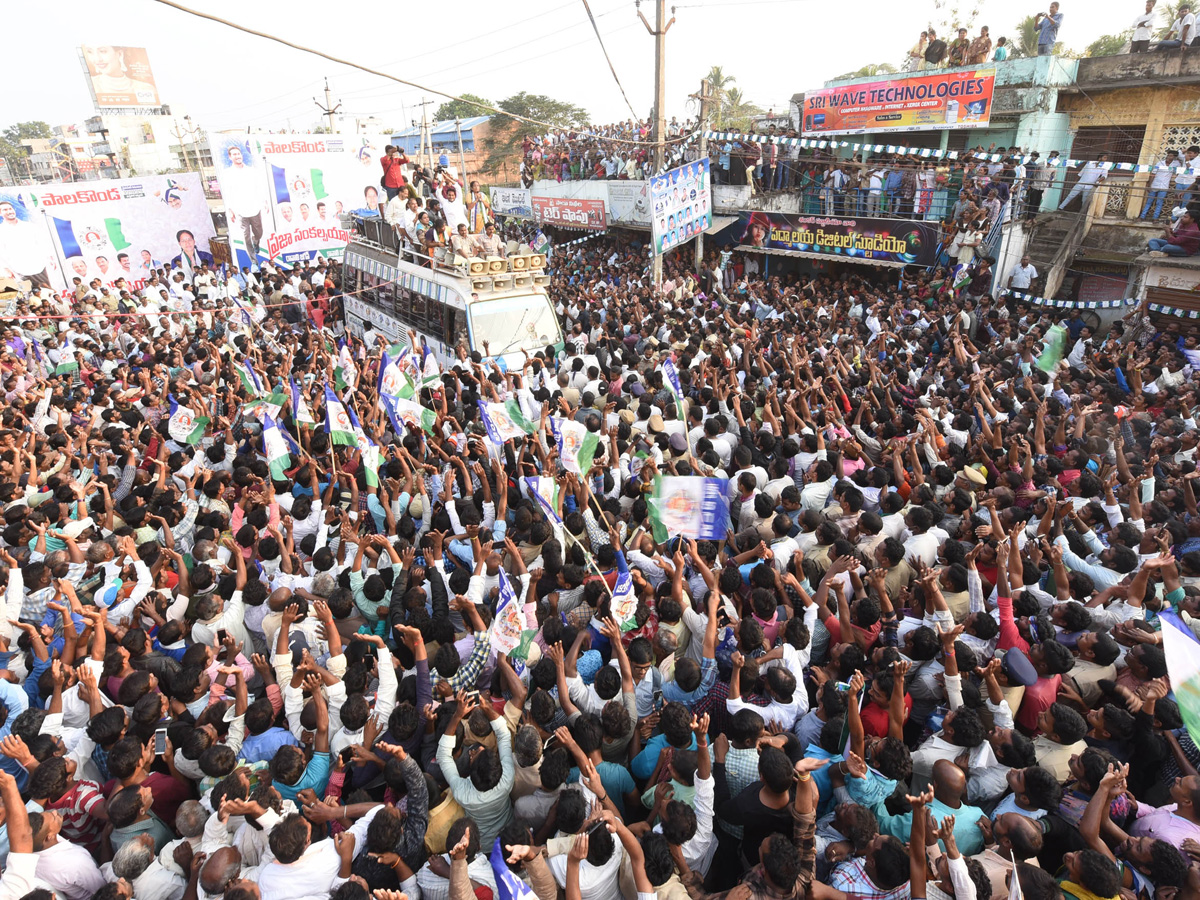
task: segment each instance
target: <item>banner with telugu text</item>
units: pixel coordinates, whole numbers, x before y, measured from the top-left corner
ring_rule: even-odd
[[[322,257],[340,259],[351,235],[342,222],[342,215],[382,216],[387,194],[379,185],[382,172],[380,161],[389,138],[382,135],[357,135],[290,134],[226,136],[215,144],[213,154],[227,214],[231,249],[239,267],[270,260],[287,264]]]
[[[857,261],[929,266],[935,263],[938,239],[937,224],[918,220],[875,218],[847,218],[812,216],[756,211],[743,211],[734,232],[739,235],[737,248],[749,251],[775,251],[827,255],[831,259],[846,258]]]
[[[198,173],[189,173],[83,183],[55,183],[0,189],[0,276],[31,280],[35,285],[64,291],[77,275],[85,285],[97,278],[108,287],[123,277],[132,291],[143,287],[153,271],[177,262],[197,267],[202,263],[213,265],[208,243],[216,233]]]

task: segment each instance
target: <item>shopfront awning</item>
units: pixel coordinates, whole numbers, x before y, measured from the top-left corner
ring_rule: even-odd
[[[806,258],[828,262],[840,262],[857,264],[873,267],[902,268],[908,264],[898,261],[868,259],[845,255],[839,255],[824,253],[775,249],[738,245],[735,249],[746,252],[759,253],[789,257]]]
[[[714,216],[712,225],[704,231],[704,235],[714,235],[721,231],[730,225],[738,221],[739,216]]]

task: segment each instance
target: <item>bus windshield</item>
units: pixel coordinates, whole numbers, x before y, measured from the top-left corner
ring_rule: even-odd
[[[541,294],[484,299],[471,303],[468,308],[470,313],[474,348],[482,351],[482,342],[487,339],[491,355],[524,350],[535,351],[561,342],[561,333],[557,317],[546,296]]]

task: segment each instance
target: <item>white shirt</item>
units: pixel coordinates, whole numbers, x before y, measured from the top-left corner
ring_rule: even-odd
[[[621,895],[619,884],[620,869],[625,857],[624,848],[620,841],[614,839],[614,850],[609,860],[601,866],[594,866],[585,860],[581,862],[579,869],[580,900],[611,900]],[[559,887],[565,890],[566,882],[567,854],[565,852],[547,857],[548,865]],[[560,838],[570,839],[574,836],[559,835]]]
[[[703,876],[708,873],[717,844],[717,839],[712,827],[714,811],[715,790],[713,778],[701,779],[698,775],[695,780],[695,790],[693,804],[697,826],[694,836],[681,847],[685,859],[690,869],[699,873]],[[653,828],[656,833],[662,833],[661,823]]]
[[[1022,290],[1028,290],[1032,283],[1032,281],[1038,277],[1038,273],[1035,267],[1031,264],[1024,266],[1018,265],[1014,267],[1010,273],[1010,284],[1013,289]]]
[[[1187,15],[1176,19],[1172,25],[1172,35],[1177,39],[1183,40],[1184,45],[1187,46],[1191,44],[1195,37],[1195,30],[1196,20],[1195,15],[1189,12]],[[1185,29],[1188,37],[1184,40],[1183,36]]]
[[[1094,161],[1088,161],[1079,172],[1078,184],[1096,184],[1107,175],[1108,164]]]
[[[88,900],[99,890],[105,886],[106,881],[88,850],[60,837],[57,842],[37,853],[37,877],[50,884],[58,895],[66,900]]]
[[[1170,187],[1172,176],[1175,170],[1174,164],[1168,165],[1165,159],[1156,164],[1153,172],[1150,187],[1153,190],[1165,190]]]
[[[332,839],[324,839],[311,844],[297,861],[289,864],[273,861],[263,866],[258,878],[262,900],[327,900],[329,894],[344,881],[339,875],[341,860]],[[370,823],[382,805],[374,808],[365,816],[355,822],[349,831],[355,836],[355,852],[359,854],[366,845],[366,835]]]
[[[1157,13],[1152,10],[1138,16],[1133,24],[1134,29],[1132,37],[1132,41],[1149,41],[1152,37],[1157,18]]]

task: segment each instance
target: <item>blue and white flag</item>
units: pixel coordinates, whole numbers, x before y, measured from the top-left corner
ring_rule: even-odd
[[[613,591],[610,607],[612,616],[616,621],[623,632],[636,628],[636,611],[638,607],[638,599],[631,576],[628,572],[623,572],[618,575]]]
[[[508,868],[501,839],[497,837],[489,855],[489,860],[492,867],[497,889],[496,900],[536,900],[537,894]]]
[[[684,396],[677,368],[673,360],[667,359],[662,363],[662,368],[668,388],[674,396],[680,417],[683,417],[683,402]]]
[[[559,486],[553,478],[548,476],[526,476],[524,480],[529,493],[535,498],[551,523],[555,525],[561,525],[562,521],[557,512],[557,505]]]
[[[293,378],[289,378],[289,382],[291,393],[292,418],[296,423],[307,424],[316,424],[316,421],[299,387]]]

